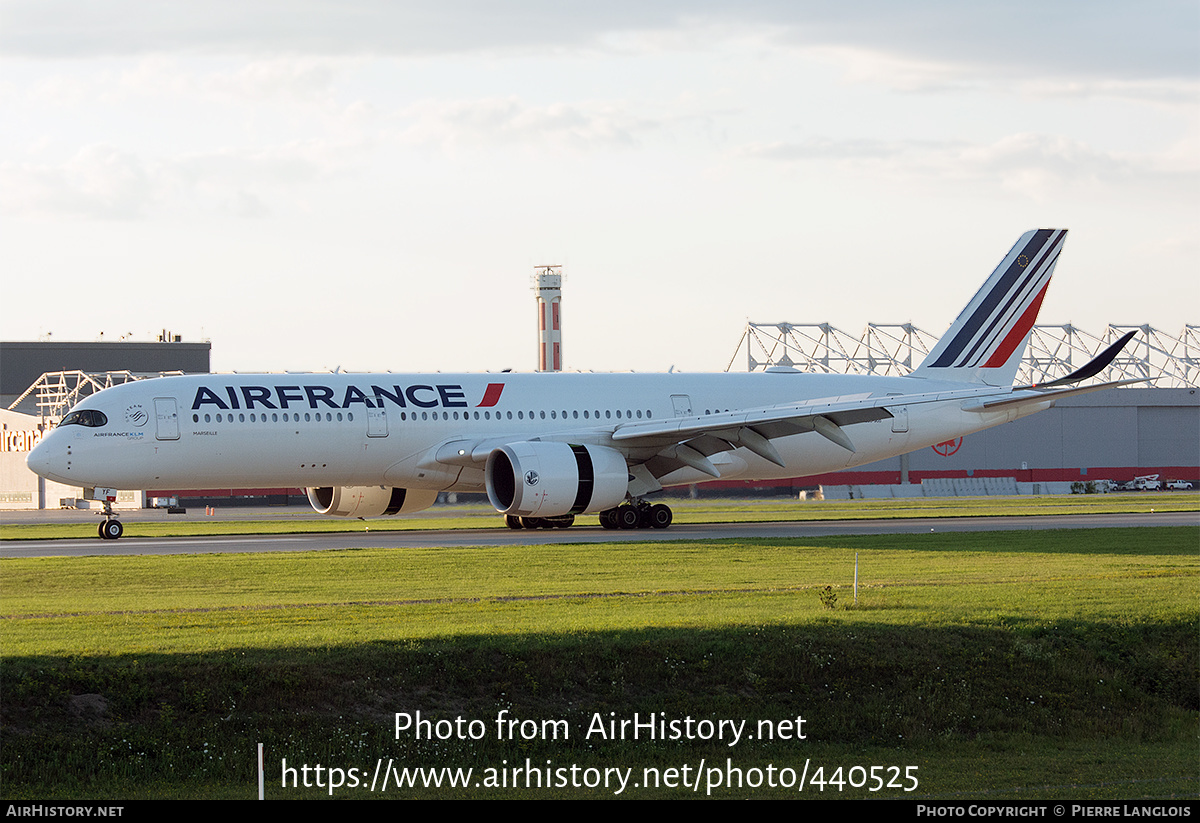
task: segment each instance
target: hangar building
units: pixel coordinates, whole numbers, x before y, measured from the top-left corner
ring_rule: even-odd
[[[1150,326],[1109,326],[1100,335],[1069,325],[1039,325],[1034,328],[1016,383],[1041,384],[1072,373],[1130,330],[1137,333],[1116,360],[1090,382],[1140,381],[1131,385],[1060,400],[1054,408],[1011,423],[858,469],[775,483],[719,483],[720,489],[754,488],[792,493],[819,485],[839,496],[918,496],[927,494],[1058,493],[1069,491],[1072,483],[1105,480],[1124,482],[1143,475],[1160,475],[1162,480],[1181,479],[1200,486],[1200,326],[1188,325],[1176,336]],[[924,359],[938,337],[910,324],[870,324],[857,335],[828,324],[749,323],[726,370],[744,355],[747,370],[783,370],[890,375],[907,374]],[[953,484],[930,482],[953,479]]]
[[[0,342],[0,509],[57,508],[61,500],[81,498],[81,490],[44,480],[26,469],[25,456],[63,413],[59,410],[99,389],[131,379],[168,373],[207,373],[210,369],[211,343],[186,343],[165,331],[157,342]],[[122,494],[121,506],[141,506],[141,494],[130,492]]]

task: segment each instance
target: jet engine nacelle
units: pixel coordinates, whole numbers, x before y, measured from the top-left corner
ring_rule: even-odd
[[[365,518],[389,515],[414,513],[430,507],[437,499],[437,491],[376,486],[362,487],[319,487],[306,489],[309,502],[318,513],[329,516]]]
[[[548,517],[597,512],[618,506],[624,499],[630,478],[624,456],[612,448],[556,442],[526,441],[509,444],[491,451],[486,464],[485,483],[490,502],[500,512],[511,515]]]

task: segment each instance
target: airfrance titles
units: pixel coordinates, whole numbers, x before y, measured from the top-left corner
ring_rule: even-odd
[[[205,406],[213,406],[221,410],[287,409],[296,407],[314,409],[349,409],[358,405],[368,408],[383,408],[388,404],[401,408],[470,408],[465,390],[458,384],[425,384],[380,386],[372,384],[364,388],[352,384],[336,388],[324,385],[299,385],[199,386],[190,407],[195,411]],[[488,408],[496,405],[505,384],[490,383],[475,408]]]

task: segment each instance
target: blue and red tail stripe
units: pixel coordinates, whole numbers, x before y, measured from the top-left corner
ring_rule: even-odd
[[[1019,250],[1015,248],[1006,259],[1010,261],[998,279],[990,278],[983,298],[965,320],[957,323],[950,341],[926,367],[943,368],[996,368],[1004,365],[1029,333],[1035,321],[1051,275],[1066,236],[1066,230],[1041,229],[1034,232]]]

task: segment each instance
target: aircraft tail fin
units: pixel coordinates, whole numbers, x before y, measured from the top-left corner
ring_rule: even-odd
[[[1059,229],[1037,229],[1025,233],[1012,248],[919,367],[912,376],[1008,387],[1014,379],[1067,233]]]

